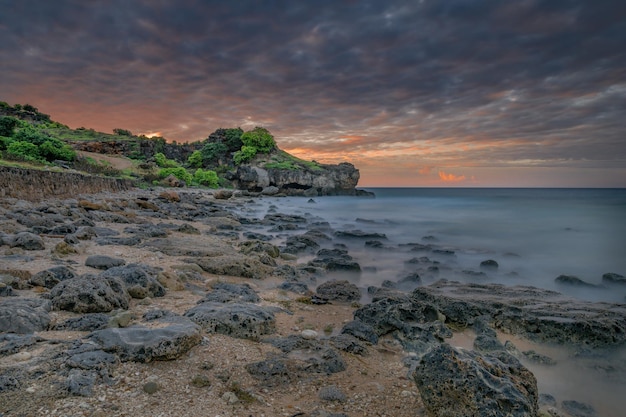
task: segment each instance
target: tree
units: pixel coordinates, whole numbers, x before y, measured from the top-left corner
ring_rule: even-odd
[[[167,159],[163,153],[159,152],[154,155],[154,158],[157,165],[158,166],[162,168],[174,168],[179,167],[179,165],[176,161],[168,159]]]
[[[13,133],[14,128],[18,125],[19,121],[17,118],[9,116],[2,116],[0,119],[0,136],[11,137]]]
[[[252,146],[247,146],[243,145],[240,151],[235,152],[233,157],[235,164],[239,165],[243,163],[248,162],[257,154],[257,148]]]
[[[217,173],[215,171],[207,170],[205,171],[201,169],[197,169],[194,174],[194,181],[199,184],[214,188],[218,187],[219,181]]]
[[[129,130],[119,128],[115,128],[114,130],[113,128],[113,133],[120,136],[133,136],[132,132]]]
[[[257,152],[264,153],[268,153],[276,147],[276,144],[273,136],[267,129],[260,127],[255,127],[253,130],[243,133],[241,137],[244,146],[253,147],[257,149]]]
[[[188,163],[193,167],[198,168],[202,167],[203,163],[203,157],[201,151],[197,150],[196,149],[188,158]]]

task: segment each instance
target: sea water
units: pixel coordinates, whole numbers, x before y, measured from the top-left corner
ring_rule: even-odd
[[[438,276],[422,276],[424,285],[442,278],[466,282],[497,283],[508,285],[529,285],[561,292],[577,298],[593,301],[626,302],[626,288],[603,287],[602,275],[610,272],[626,275],[626,189],[536,189],[472,188],[369,188],[377,197],[371,198],[345,196],[308,198],[295,197],[266,199],[282,213],[308,215],[330,223],[333,230],[358,230],[386,235],[386,239],[379,239],[384,246],[377,248],[366,247],[364,239],[333,239],[346,245],[350,255],[364,268],[357,284],[363,287],[380,285],[385,280],[394,281],[417,270],[410,260],[425,256],[441,265]],[[560,275],[573,275],[597,288],[558,284],[554,279]],[[434,254],[430,251],[417,251],[409,244],[421,244],[455,253],[446,255]],[[497,261],[497,270],[481,270],[480,263],[488,259]]]
[[[371,285],[380,286],[385,280],[394,281],[419,270],[423,286],[442,278],[466,282],[497,283],[505,285],[528,285],[557,291],[582,300],[626,303],[626,287],[603,287],[602,275],[611,272],[626,276],[626,189],[582,189],[370,188],[376,198],[348,197],[344,196],[305,198],[300,197],[264,198],[247,214],[262,218],[268,211],[305,216],[319,224],[329,223],[328,233],[339,230],[359,230],[364,232],[384,234],[386,238],[358,239],[333,238],[325,245],[343,244],[364,271],[348,278],[365,290]],[[580,355],[566,345],[556,346],[537,345],[509,335],[520,349],[534,349],[557,360],[556,366],[539,365],[523,360],[524,364],[536,375],[540,392],[554,395],[559,403],[564,400],[575,400],[590,404],[604,417],[623,416],[623,394],[626,390],[626,351],[623,347],[607,352],[594,352],[591,356]],[[581,287],[557,284],[554,279],[560,275],[573,275],[596,287]],[[423,273],[419,263],[411,261],[426,257],[440,266],[438,274]],[[304,234],[305,228],[275,235],[273,242],[281,246],[289,234]],[[487,259],[495,260],[499,266],[496,271],[480,269],[480,263]],[[380,240],[382,247],[370,247],[364,243],[368,240]],[[304,263],[314,255],[299,255],[298,263]],[[415,252],[416,244],[429,245],[429,249]],[[447,252],[440,254],[432,252],[433,247]],[[364,302],[368,301],[364,291]]]

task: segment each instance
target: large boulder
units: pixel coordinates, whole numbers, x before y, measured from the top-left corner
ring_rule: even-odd
[[[57,310],[65,310],[80,313],[88,313],[109,312],[115,309],[127,309],[129,306],[130,297],[125,288],[123,283],[119,278],[109,277],[98,277],[90,275],[82,276],[63,281],[58,284],[52,289],[50,294],[53,307]]]
[[[356,285],[345,280],[332,280],[322,284],[317,287],[316,292],[319,296],[327,300],[346,301],[355,301],[360,299],[361,295],[359,288]]]
[[[434,417],[464,417],[468,416],[495,417],[505,416],[516,417],[538,417],[538,392],[536,379],[533,374],[511,355],[502,351],[492,354],[482,354],[453,347],[448,344],[443,343],[430,350],[422,357],[415,370],[413,376],[429,416]]]
[[[29,284],[37,286],[45,287],[50,289],[57,285],[59,282],[76,277],[76,274],[72,270],[65,266],[57,266],[37,273],[30,278]]]
[[[247,303],[230,303],[204,302],[192,308],[183,315],[203,327],[205,331],[223,334],[238,338],[257,340],[263,335],[274,333],[275,329],[275,320],[273,309]]]
[[[39,236],[29,232],[21,232],[13,236],[9,243],[9,246],[22,248],[26,250],[41,250],[46,249],[43,240]]]
[[[12,298],[0,301],[0,332],[26,334],[46,330],[50,324],[51,319],[48,313],[51,309],[49,300],[18,298]]]
[[[101,274],[100,277],[118,279],[122,281],[129,295],[133,298],[142,299],[148,297],[160,297],[164,296],[166,292],[164,287],[157,281],[158,271],[154,268],[141,264],[129,264],[129,265],[110,268]]]

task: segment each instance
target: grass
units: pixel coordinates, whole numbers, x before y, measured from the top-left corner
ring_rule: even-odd
[[[298,158],[283,151],[279,151],[279,152],[271,156],[270,160],[263,165],[267,169],[299,170],[303,169],[311,171],[318,171],[323,169],[320,164],[314,161],[308,161]]]

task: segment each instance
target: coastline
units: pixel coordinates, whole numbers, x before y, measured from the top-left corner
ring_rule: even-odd
[[[279,198],[254,198],[240,193],[228,199],[216,199],[222,191],[156,189],[82,195],[72,199],[33,203],[3,198],[0,208],[4,216],[1,238],[2,274],[16,279],[7,285],[16,296],[0,300],[30,298],[55,301],[53,288],[32,284],[34,276],[53,267],[65,266],[77,275],[100,274],[101,270],[85,265],[93,254],[124,261],[123,267],[138,263],[154,269],[154,278],[164,289],[163,294],[128,299],[128,308],[111,308],[105,328],[133,329],[136,324],[152,330],[182,325],[178,320],[147,320],[146,312],[166,311],[182,317],[195,307],[215,301],[202,301],[222,283],[236,284],[257,294],[259,300],[247,303],[263,308],[262,312],[273,315],[275,322],[260,334],[245,338],[193,328],[193,345],[170,359],[126,360],[118,353],[112,364],[98,368],[92,384],[78,384],[79,395],[71,392],[70,375],[93,375],[90,369],[67,367],[67,352],[84,345],[92,331],[59,329],[58,325],[86,314],[57,308],[47,312],[50,320],[45,329],[35,331],[28,340],[4,337],[0,368],[16,382],[6,380],[0,394],[0,411],[12,415],[199,415],[208,411],[221,416],[250,414],[295,416],[364,415],[428,416],[415,382],[409,376],[411,360],[423,353],[409,352],[397,334],[382,335],[376,342],[345,338],[341,331],[355,316],[366,296],[350,297],[346,288],[335,288],[334,299],[316,302],[317,288],[328,279],[311,266],[300,268],[302,259],[312,258],[316,245],[333,248],[332,230],[322,219],[282,213]],[[278,230],[297,230],[308,237],[276,250],[263,235],[260,225]],[[357,268],[344,256],[317,260],[317,268]],[[40,238],[42,247],[33,250],[15,243],[15,237],[25,230]],[[251,372],[251,364],[286,364],[289,369],[279,374]],[[285,352],[285,341],[269,343],[267,339],[294,338],[307,345]],[[244,214],[261,205],[268,210],[264,218],[255,219]],[[93,229],[95,234],[81,239],[76,232]],[[374,298],[399,297],[392,292],[380,292]],[[61,369],[48,369],[45,364],[61,364]],[[335,362],[325,362],[324,355],[333,355]],[[311,246],[300,253],[298,244]],[[236,295],[236,302],[249,293]],[[302,368],[302,362],[317,365]],[[282,362],[266,362],[280,357]],[[286,283],[305,285],[281,286]]]

